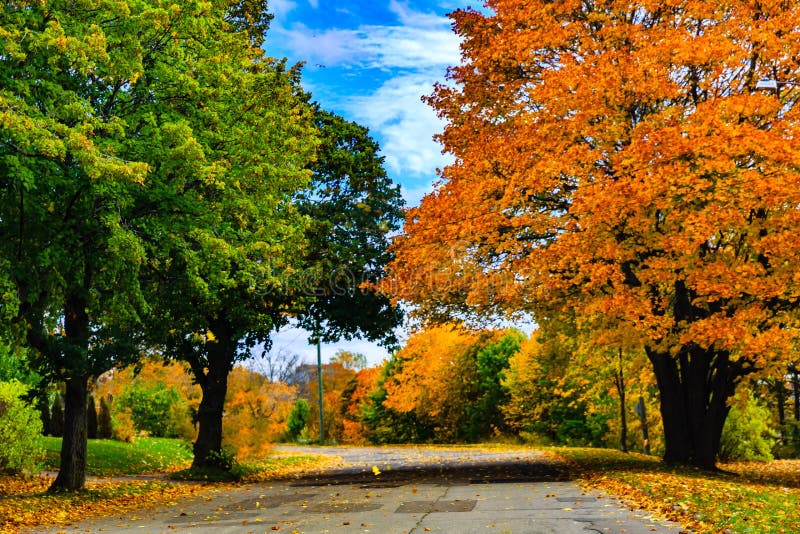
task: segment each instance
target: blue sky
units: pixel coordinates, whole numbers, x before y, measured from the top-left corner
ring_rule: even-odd
[[[459,45],[446,14],[457,8],[468,6],[465,1],[443,0],[377,0],[373,1],[271,0],[270,9],[274,15],[266,46],[268,55],[288,58],[291,63],[304,62],[303,85],[323,107],[366,126],[381,146],[388,173],[403,189],[404,196],[410,204],[417,204],[424,193],[430,191],[436,168],[444,166],[448,161],[431,137],[443,128],[434,111],[420,101],[421,95],[430,94],[434,82],[443,80],[446,68],[459,62]]]
[[[446,14],[458,8],[482,6],[479,2],[448,0],[360,0],[271,0],[270,11],[275,15],[264,47],[270,56],[288,58],[290,63],[304,62],[303,85],[323,107],[369,128],[372,136],[380,144],[389,176],[400,185],[408,205],[416,205],[424,194],[432,190],[437,170],[449,162],[432,136],[444,127],[432,110],[420,100],[422,95],[431,94],[434,82],[443,81],[447,67],[459,63],[459,41]],[[316,350],[306,344],[308,333],[290,328],[279,332],[273,339],[273,351],[297,352],[306,361],[316,360]],[[364,353],[374,365],[389,355],[377,345],[356,341],[323,346],[323,361],[327,361],[339,348]]]

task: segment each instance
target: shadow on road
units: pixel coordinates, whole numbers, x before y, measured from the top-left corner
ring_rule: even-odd
[[[304,487],[335,485],[356,485],[365,488],[375,488],[396,487],[412,482],[420,483],[425,482],[443,485],[459,485],[489,483],[507,483],[565,481],[571,479],[565,466],[548,460],[537,461],[521,460],[484,461],[470,462],[406,465],[388,469],[381,469],[377,475],[370,469],[359,467],[339,469],[319,474],[305,476],[292,483],[293,486]]]

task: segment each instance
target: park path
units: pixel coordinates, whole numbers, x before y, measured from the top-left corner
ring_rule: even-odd
[[[653,532],[679,533],[683,530],[676,524],[658,520],[643,512],[630,510],[617,500],[593,491],[582,490],[571,478],[567,466],[539,452],[528,450],[484,450],[469,448],[362,447],[279,447],[280,451],[332,455],[342,459],[337,467],[292,480],[213,489],[199,496],[160,507],[129,513],[123,516],[90,520],[38,532],[203,533],[344,533],[417,534],[440,532],[451,534],[491,533],[559,534],[602,533],[644,534]]]

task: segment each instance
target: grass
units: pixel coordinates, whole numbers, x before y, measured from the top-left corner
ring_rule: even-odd
[[[565,459],[574,467],[587,485],[618,495],[639,507],[655,512],[674,520],[696,532],[775,533],[792,533],[800,531],[800,517],[796,513],[800,506],[800,460],[768,462],[749,462],[721,465],[722,472],[712,472],[689,468],[669,467],[654,457],[632,453],[626,454],[614,450],[579,448],[549,448],[550,452]]]
[[[109,476],[130,475],[154,472],[172,471],[188,467],[192,458],[191,445],[182,440],[163,438],[140,438],[128,443],[111,440],[89,440],[87,455],[87,474],[97,476]],[[44,442],[46,454],[44,470],[58,470],[60,460],[61,438],[45,437]]]

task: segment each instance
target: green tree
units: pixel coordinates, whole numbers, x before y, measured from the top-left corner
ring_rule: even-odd
[[[146,214],[158,207],[157,216],[145,215],[133,222],[146,237],[150,261],[147,267],[147,294],[153,309],[146,329],[151,342],[162,347],[166,357],[186,361],[203,393],[197,415],[198,435],[194,447],[194,467],[221,467],[222,419],[228,376],[236,362],[248,358],[257,344],[268,344],[270,333],[285,322],[295,303],[303,300],[302,281],[306,219],[292,206],[296,193],[310,181],[309,166],[317,146],[311,111],[298,89],[298,73],[269,58],[250,42],[262,38],[238,30],[237,25],[218,24],[205,30],[204,47],[196,51],[195,66],[179,89],[168,79],[150,89],[162,97],[140,113],[142,135],[148,140],[138,158],[148,162],[157,185],[136,199],[135,212]],[[256,10],[236,14],[237,21],[244,17],[250,32],[266,26],[261,2],[241,2]],[[149,118],[160,113],[171,120],[169,136],[163,134]]]
[[[389,179],[383,167],[383,157],[378,155],[379,145],[370,137],[367,128],[321,109],[317,104],[315,108],[315,124],[321,138],[316,160],[311,167],[313,174],[311,186],[298,197],[298,209],[310,219],[306,260],[311,277],[308,285],[314,296],[298,319],[300,324],[309,331],[319,334],[321,341],[328,342],[359,337],[393,346],[397,341],[393,330],[402,322],[402,312],[372,286],[384,276],[384,267],[391,259],[388,236],[399,228],[404,216],[404,203],[398,186]]]
[[[722,433],[720,448],[720,461],[770,461],[774,458],[771,451],[775,443],[775,438],[770,428],[771,411],[756,400],[750,391],[742,390],[735,398]]]
[[[475,356],[475,365],[478,380],[475,385],[474,400],[470,402],[467,408],[467,420],[463,430],[465,439],[469,441],[477,441],[491,436],[496,433],[505,433],[510,429],[506,423],[501,409],[508,401],[510,397],[509,393],[503,382],[511,357],[519,351],[525,335],[518,331],[512,329],[497,339],[489,339],[485,345],[478,347]]]
[[[287,423],[288,433],[291,439],[296,440],[297,438],[306,427],[310,416],[310,408],[307,400],[303,398],[298,398],[291,412]]]
[[[143,1],[129,4],[92,0],[76,5],[22,2],[7,4],[0,16],[3,49],[0,53],[0,108],[3,142],[0,146],[0,205],[0,257],[11,265],[10,275],[17,297],[17,322],[36,353],[37,365],[49,379],[65,381],[65,431],[59,475],[52,489],[79,489],[85,481],[87,381],[118,363],[139,357],[134,334],[147,307],[139,287],[140,268],[144,263],[145,244],[130,222],[143,214],[130,211],[144,190],[154,198],[172,193],[149,178],[153,169],[142,155],[154,141],[169,138],[173,152],[163,160],[177,179],[208,181],[213,178],[206,165],[190,169],[175,162],[193,156],[191,138],[173,110],[185,105],[177,88],[189,85],[204,34],[212,43],[228,7],[225,3],[187,2],[164,9],[160,3]]]
[[[555,444],[586,445],[602,445],[607,426],[604,414],[591,409],[590,403],[596,405],[602,402],[603,393],[599,391],[592,392],[592,382],[587,375],[596,372],[591,367],[575,366],[579,342],[574,323],[561,318],[556,321],[543,321],[532,335],[511,358],[509,368],[505,371],[502,383],[509,392],[508,402],[501,407],[507,422],[514,430],[531,434]]]
[[[98,415],[96,403],[93,395],[89,395],[87,401],[88,406],[87,409],[87,439],[98,439]]]
[[[113,434],[112,416],[109,403],[104,396],[100,400],[98,418],[98,439],[110,439]]]
[[[331,363],[340,363],[345,369],[357,371],[364,370],[367,366],[367,359],[364,354],[343,350],[338,350],[335,355],[331,359]]]
[[[143,59],[164,36],[152,19],[155,11],[143,2],[123,11],[120,4],[96,0],[75,5],[28,2],[6,3],[0,15],[0,151],[0,263],[9,262],[9,276],[17,299],[16,330],[35,349],[31,356],[37,369],[50,381],[65,381],[65,428],[59,474],[52,489],[79,489],[85,481],[87,379],[109,368],[113,357],[120,361],[133,353],[131,337],[122,334],[145,308],[135,280],[142,261],[142,246],[122,219],[133,189],[142,187],[147,166],[120,156],[126,126],[114,111],[121,96],[141,72]]]
[[[376,388],[368,395],[368,399],[362,408],[361,419],[367,430],[367,439],[374,444],[417,443],[425,443],[431,441],[435,434],[435,426],[429,419],[418,416],[415,411],[403,412],[387,407],[386,402],[388,393],[385,387],[386,380],[401,370],[403,362],[393,357],[383,367]]]

